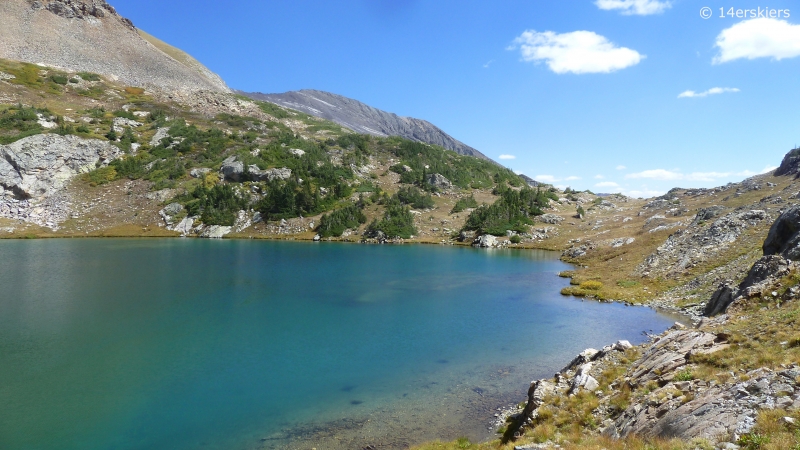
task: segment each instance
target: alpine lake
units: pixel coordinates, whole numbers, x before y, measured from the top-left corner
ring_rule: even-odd
[[[359,449],[363,448],[400,449],[428,440],[468,437],[475,442],[497,436],[491,427],[497,408],[521,402],[531,380],[551,376],[582,350],[626,339],[635,344],[645,340],[644,331],[662,332],[677,319],[650,309],[564,297],[558,292],[569,282],[556,274],[571,268],[550,251],[492,250],[426,245],[359,245],[238,240],[166,239],[60,239],[0,241],[0,448],[7,450],[48,449],[82,450],[143,449]]]

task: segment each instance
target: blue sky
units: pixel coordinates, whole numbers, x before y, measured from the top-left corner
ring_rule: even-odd
[[[419,1],[414,0],[292,1],[239,0],[231,3],[205,0],[112,0],[113,5],[140,28],[190,53],[224,78],[231,87],[247,91],[275,92],[311,88],[348,96],[384,110],[431,121],[451,135],[517,171],[560,186],[641,196],[659,195],[672,187],[711,187],[742,179],[778,165],[786,152],[800,143],[800,4],[790,1],[597,0]],[[701,7],[710,7],[710,19],[701,16]]]

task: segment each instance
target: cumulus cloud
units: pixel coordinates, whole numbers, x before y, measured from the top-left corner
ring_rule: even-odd
[[[635,65],[646,57],[631,49],[617,46],[606,38],[591,31],[578,31],[560,34],[551,31],[539,32],[532,30],[527,30],[514,40],[509,50],[519,49],[523,61],[536,63],[545,62],[550,70],[558,74],[571,73],[577,74],[594,73],[609,73]]]
[[[568,176],[564,178],[560,178],[552,175],[548,175],[537,175],[533,178],[537,181],[544,182],[544,183],[553,184],[557,182],[565,181],[569,181],[580,180],[582,177],[574,176]]]
[[[616,168],[616,170],[623,170],[627,169],[627,167],[623,165],[618,165]]]
[[[650,179],[662,181],[673,181],[678,180],[691,181],[712,182],[717,180],[734,176],[743,177],[750,177],[759,173],[748,170],[738,172],[694,172],[686,174],[678,171],[673,171],[661,169],[654,169],[652,170],[646,170],[641,172],[628,174],[624,177],[627,179]],[[765,173],[775,169],[773,167],[766,167],[762,173]]]
[[[602,175],[598,174],[597,176],[596,174],[594,178],[597,179],[602,179],[606,178]]]
[[[733,93],[740,92],[740,89],[736,88],[725,88],[715,87],[708,90],[699,93],[694,91],[690,90],[685,91],[678,95],[678,98],[692,98],[705,97],[711,95],[715,95],[725,93]]]
[[[757,18],[740,22],[724,30],[717,36],[715,45],[719,50],[719,54],[712,60],[716,64],[723,63],[739,59],[771,58],[778,60],[800,56],[800,25],[793,25],[784,20],[768,18]]]
[[[595,184],[595,187],[599,187],[606,188],[606,187],[615,188],[619,187],[619,184],[609,181],[604,181],[606,182],[602,182]]]
[[[537,175],[533,178],[537,181],[538,181],[551,184],[559,180],[555,177],[551,175]]]
[[[640,190],[623,190],[621,193],[629,197],[638,198],[649,198],[658,196],[662,195],[666,192],[662,190],[653,190],[645,188]]]
[[[499,154],[499,159],[504,160],[511,160],[516,159],[516,157],[515,155],[505,154],[501,154],[500,156]]]
[[[643,15],[660,14],[672,6],[670,1],[648,0],[596,0],[594,5],[603,10],[621,10],[622,15]]]

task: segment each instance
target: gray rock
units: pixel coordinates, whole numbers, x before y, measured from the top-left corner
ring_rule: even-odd
[[[553,224],[553,225],[561,223],[564,219],[563,217],[553,214],[544,214],[540,216],[536,217],[536,221],[543,223],[549,224]]]
[[[440,174],[435,173],[427,175],[426,180],[427,183],[441,190],[448,190],[452,188],[452,184],[447,178]]]
[[[317,234],[313,237],[313,241],[315,242],[319,242],[321,240],[321,236],[318,234]]]
[[[737,297],[739,292],[738,288],[727,283],[722,283],[718,288],[707,303],[704,310],[703,315],[709,317],[724,313],[733,302],[735,297]]]
[[[789,259],[794,260],[800,260],[800,206],[792,206],[778,217],[778,218],[773,224],[763,245],[764,255],[771,255],[780,254]]]
[[[232,232],[232,227],[226,226],[212,225],[205,229],[201,234],[201,238],[217,239],[221,239],[226,235]]]
[[[496,237],[488,234],[484,234],[473,241],[473,246],[483,248],[492,248],[498,246],[498,242]]]
[[[113,119],[113,123],[112,127],[116,133],[123,133],[125,130],[125,128],[136,128],[142,126],[140,122],[122,117],[116,117]]]
[[[471,241],[474,240],[475,236],[475,232],[473,231],[462,230],[459,234],[458,241],[461,242]]]
[[[163,128],[158,128],[155,134],[150,141],[150,146],[155,147],[160,144],[162,139],[169,137],[169,132],[168,134],[169,128],[165,127]]]
[[[291,178],[292,174],[291,169],[285,168],[277,168],[261,170],[255,165],[250,165],[248,168],[249,177],[254,181],[262,181],[285,180]]]
[[[783,160],[779,167],[775,170],[774,174],[775,176],[792,175],[796,175],[800,173],[800,148],[797,148],[790,151],[785,155]]]
[[[229,181],[238,182],[242,181],[244,170],[244,163],[237,160],[236,156],[231,156],[223,161],[220,171],[224,179]]]
[[[197,217],[186,217],[173,228],[173,232],[174,231],[180,232],[183,237],[191,233],[195,220],[197,220]]]
[[[247,211],[241,210],[237,212],[237,216],[234,223],[233,228],[236,232],[240,232],[249,227],[253,224],[250,214]]]
[[[190,176],[194,178],[203,178],[207,173],[211,172],[211,169],[207,168],[195,168],[190,170]]]
[[[45,198],[62,189],[71,178],[78,174],[88,172],[98,167],[106,166],[109,162],[121,156],[122,152],[116,147],[105,141],[81,138],[76,136],[63,136],[52,134],[31,136],[5,146],[0,146],[0,184],[5,190],[13,192],[16,199]]]
[[[725,209],[723,206],[714,205],[709,207],[700,209],[697,214],[693,222],[693,225],[696,225],[702,222],[706,222],[719,216]]]

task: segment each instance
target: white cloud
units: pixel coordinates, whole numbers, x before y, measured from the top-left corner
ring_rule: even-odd
[[[690,98],[705,97],[711,95],[715,95],[725,93],[733,93],[740,92],[740,89],[736,88],[725,88],[715,87],[705,91],[701,92],[697,92],[690,90],[685,91],[678,95],[678,98]]]
[[[555,177],[551,175],[538,175],[533,178],[537,181],[538,181],[551,184],[559,180]]]
[[[628,174],[624,178],[633,179],[640,179],[645,178],[645,179],[668,180],[675,180],[682,179],[683,175],[679,173],[675,172],[668,171],[663,169],[656,169],[652,170],[646,170],[641,172]]]
[[[602,179],[606,178],[602,175],[598,174],[597,176],[596,174],[594,178],[597,179]]]
[[[596,0],[594,5],[603,10],[621,10],[622,14],[627,15],[648,15],[661,13],[672,6],[670,1],[648,0]]]
[[[617,46],[606,38],[591,31],[578,31],[560,34],[551,31],[539,32],[532,30],[527,30],[513,41],[513,45],[507,49],[512,50],[519,48],[524,61],[538,63],[544,61],[552,71],[558,74],[571,73],[577,74],[594,73],[608,73],[638,64],[645,56],[631,49]]]
[[[491,60],[489,61],[483,65],[483,68],[489,68],[490,66],[494,61],[495,60]]]
[[[627,179],[650,179],[664,181],[672,181],[679,180],[690,181],[713,182],[722,179],[734,176],[741,177],[749,177],[761,173],[765,173],[775,169],[775,167],[767,167],[761,172],[754,172],[749,170],[745,170],[740,172],[694,172],[686,174],[676,171],[672,171],[661,169],[646,170],[641,172],[628,174],[624,177]]]
[[[723,63],[743,58],[752,59],[767,57],[778,60],[800,56],[800,25],[793,25],[783,20],[767,18],[757,18],[740,22],[724,30],[717,36],[715,46],[721,50],[712,62],[716,64]]]
[[[571,181],[580,180],[581,178],[582,177],[574,176],[569,176],[565,178],[564,181]]]
[[[667,191],[659,190],[651,190],[646,188],[641,190],[624,190],[620,192],[629,197],[640,198],[649,198],[658,196],[662,195]]]
[[[616,170],[623,170],[627,169],[627,167],[623,165],[618,165],[616,168]]]
[[[758,174],[762,174],[770,172],[771,172],[779,167],[777,166],[767,166]]]
[[[609,187],[614,188],[621,187],[617,183],[609,181],[604,181],[606,182],[602,182],[595,184],[595,187]]]
[[[499,159],[504,160],[511,160],[516,159],[516,157],[515,155],[505,154],[501,154],[500,156],[499,154]]]

